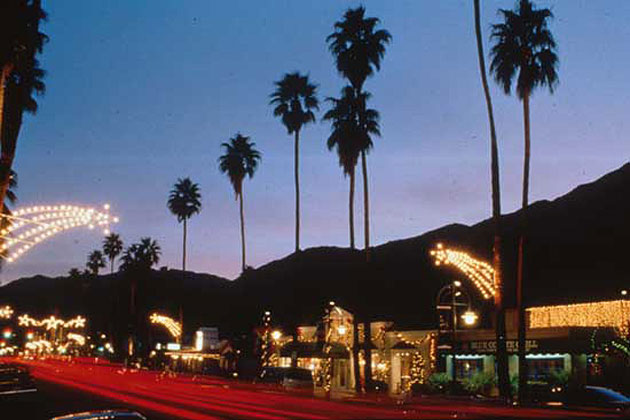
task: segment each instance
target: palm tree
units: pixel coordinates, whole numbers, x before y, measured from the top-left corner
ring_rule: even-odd
[[[334,27],[335,31],[327,37],[330,51],[335,56],[337,71],[348,79],[355,92],[356,97],[360,97],[365,80],[379,70],[381,61],[385,53],[385,45],[389,43],[392,37],[388,31],[381,29],[375,30],[380,21],[378,18],[365,18],[365,7],[361,6],[355,9],[348,9],[341,21],[335,23]],[[369,261],[369,194],[366,156],[370,148],[366,144],[366,148],[360,151],[362,167],[364,202],[364,234],[366,258]]]
[[[129,281],[130,290],[129,313],[129,324],[130,328],[127,343],[129,351],[129,356],[131,356],[135,348],[135,339],[139,322],[138,318],[143,312],[137,313],[136,291],[138,288],[139,281],[147,278],[149,274],[151,267],[159,262],[161,254],[161,249],[157,242],[149,237],[141,238],[140,243],[134,243],[126,248],[122,256],[122,262],[121,269]]]
[[[242,256],[242,270],[245,271],[246,267],[246,255],[244,217],[243,202],[243,181],[247,175],[251,179],[258,167],[261,157],[260,152],[255,149],[255,143],[250,142],[250,138],[237,133],[235,137],[231,138],[229,143],[223,143],[221,146],[225,149],[225,153],[219,158],[219,167],[221,172],[227,175],[233,187],[235,194],[235,198],[239,200],[239,205],[241,228]]]
[[[161,249],[157,242],[149,237],[141,238],[140,243],[135,243],[126,248],[122,256],[122,267],[123,271],[136,270],[148,270],[159,262],[161,254]]]
[[[279,81],[275,82],[276,89],[271,95],[271,99],[270,104],[275,106],[274,111],[274,116],[280,117],[289,134],[294,134],[294,168],[295,190],[296,209],[295,220],[295,252],[300,251],[300,203],[299,180],[299,135],[303,126],[307,124],[315,121],[315,116],[312,110],[318,110],[318,100],[316,96],[317,86],[309,82],[307,75],[302,75],[298,72],[293,73],[288,73]]]
[[[186,249],[187,227],[187,220],[191,218],[194,214],[198,214],[201,209],[201,198],[199,184],[193,183],[189,177],[183,179],[179,179],[170,192],[167,206],[171,213],[177,217],[178,222],[183,222],[183,248],[182,271],[185,272],[186,268]]]
[[[114,263],[116,258],[120,255],[123,250],[123,242],[119,234],[111,233],[104,239],[103,244],[103,252],[108,258],[110,262],[111,268],[110,272],[113,273],[114,269]]]
[[[88,259],[86,264],[86,268],[88,269],[90,273],[94,275],[98,275],[100,269],[105,267],[106,263],[105,258],[103,254],[100,250],[94,250],[88,255]]]
[[[188,178],[180,178],[171,191],[168,198],[167,206],[173,215],[177,217],[178,222],[183,222],[183,245],[182,268],[182,284],[185,280],[186,272],[186,254],[187,220],[195,214],[199,213],[201,209],[201,197],[198,184],[194,183]],[[180,325],[183,325],[183,308],[180,302],[179,309],[179,319]]]
[[[39,31],[39,23],[46,18],[46,13],[41,9],[41,0],[5,0],[0,17],[0,169],[0,206],[4,207],[4,199],[9,187],[12,166],[15,155],[17,140],[22,121],[23,111],[35,113],[37,104],[33,98],[33,93],[41,94],[44,90],[44,85],[42,81],[43,72],[39,67],[39,63],[35,58],[37,54],[42,52],[43,45],[47,40],[47,36]]]
[[[68,276],[75,279],[80,277],[82,273],[81,272],[79,268],[71,268],[68,272]]]
[[[480,0],[474,0],[475,29],[479,67],[486,104],[490,131],[492,206],[493,232],[494,239],[493,248],[493,257],[494,279],[497,291],[495,297],[496,325],[497,354],[499,385],[500,393],[506,399],[510,393],[509,372],[507,361],[507,352],[505,338],[505,316],[503,304],[503,284],[501,254],[501,233],[500,224],[501,208],[499,166],[498,145],[495,128],[493,109],[487,78],[481,30],[480,13]]]
[[[362,92],[357,96],[355,91],[351,86],[347,86],[342,89],[340,99],[330,97],[326,99],[332,105],[322,119],[331,121],[332,132],[327,141],[328,150],[336,149],[340,165],[345,173],[350,179],[349,208],[350,242],[351,249],[355,249],[354,236],[354,194],[355,168],[358,161],[359,155],[362,150],[369,150],[372,144],[371,135],[380,135],[378,120],[378,112],[372,109],[366,109],[365,105],[370,96],[368,92]]]
[[[492,26],[491,39],[495,42],[491,50],[491,64],[490,69],[496,81],[508,96],[512,89],[513,80],[516,79],[516,94],[523,104],[524,134],[524,157],[521,224],[518,246],[517,279],[517,299],[519,326],[519,398],[524,395],[526,384],[525,336],[525,313],[523,299],[523,282],[524,248],[526,224],[525,213],[528,206],[530,160],[530,120],[529,99],[534,90],[539,87],[547,87],[552,95],[558,82],[556,44],[548,25],[553,16],[552,12],[546,8],[537,9],[530,0],[519,0],[514,10],[499,9],[503,22]]]

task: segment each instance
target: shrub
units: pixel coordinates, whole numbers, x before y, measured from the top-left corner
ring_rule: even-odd
[[[462,382],[464,389],[469,392],[475,394],[482,394],[487,395],[490,393],[496,382],[494,375],[489,373],[483,372],[478,372],[473,375],[469,378],[464,379]]]
[[[447,373],[434,373],[427,379],[427,383],[428,387],[432,392],[437,393],[443,393],[447,391],[447,386],[450,381],[450,379]]]

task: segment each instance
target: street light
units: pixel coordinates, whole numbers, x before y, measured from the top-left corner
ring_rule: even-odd
[[[469,295],[463,287],[461,281],[457,280],[442,287],[438,293],[436,301],[436,306],[438,313],[441,311],[450,312],[450,316],[451,322],[448,330],[443,329],[441,324],[438,327],[438,335],[441,333],[446,333],[451,336],[450,345],[443,346],[442,348],[450,349],[452,356],[452,360],[451,371],[452,381],[456,381],[455,350],[455,343],[458,320],[458,308],[467,308],[467,311],[461,316],[463,321],[466,326],[471,326],[475,324],[478,317],[471,309],[471,300]]]
[[[628,295],[628,290],[624,289],[622,290],[621,291],[621,295],[625,297]]]
[[[282,335],[281,331],[277,330],[274,330],[271,334],[272,338],[274,341],[278,341],[282,336]]]
[[[471,326],[475,325],[478,319],[478,315],[474,312],[470,310],[467,310],[461,317],[463,320],[465,325],[470,326]]]

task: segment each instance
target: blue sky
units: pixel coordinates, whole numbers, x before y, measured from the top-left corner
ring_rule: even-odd
[[[165,207],[168,191],[178,177],[189,176],[201,186],[204,210],[189,223],[189,268],[195,271],[211,272],[232,278],[240,271],[238,210],[229,182],[217,169],[220,144],[239,131],[253,138],[264,157],[258,173],[245,187],[248,263],[257,266],[290,253],[293,248],[293,142],[272,112],[267,100],[274,81],[290,70],[306,71],[319,86],[320,98],[337,94],[344,82],[336,72],[324,40],[346,8],[360,4],[352,1],[235,1],[225,2],[164,0],[88,2],[72,0],[44,1],[50,16],[43,30],[51,37],[40,60],[47,71],[47,94],[41,98],[39,115],[26,119],[19,142],[15,167],[19,175],[20,204],[65,203],[100,205],[108,201],[121,220],[116,229],[128,244],[146,235],[156,238],[163,248],[162,266],[179,267],[181,256],[181,227]],[[368,15],[379,17],[393,36],[380,72],[367,81],[365,88],[373,93],[372,106],[380,110],[382,134],[369,157],[372,235],[375,244],[422,233],[451,222],[474,223],[490,215],[489,155],[487,121],[478,72],[471,1],[364,1]],[[551,26],[559,44],[560,83],[553,97],[541,89],[532,98],[532,200],[552,199],[585,182],[590,181],[628,162],[630,82],[626,72],[630,59],[629,1],[564,0],[537,4],[552,7],[556,17]],[[325,148],[329,125],[318,122],[302,131],[302,247],[325,245],[347,246],[347,180],[342,175],[336,156]],[[0,273],[3,282],[32,274],[61,275],[73,267],[83,267],[88,251],[100,246],[102,238],[94,231],[65,233],[37,247]],[[519,207],[522,164],[522,107],[513,95],[508,97],[492,85],[500,149],[504,209],[511,212]],[[497,21],[496,8],[514,6],[512,1],[482,1],[487,54],[489,25]],[[357,184],[356,242],[362,244],[361,184]]]

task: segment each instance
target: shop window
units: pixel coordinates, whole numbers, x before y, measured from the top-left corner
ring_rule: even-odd
[[[458,379],[467,378],[471,377],[477,373],[483,372],[483,358],[477,359],[456,359],[455,361],[456,375]]]
[[[557,358],[545,358],[537,359],[535,358],[527,359],[527,371],[529,380],[540,381],[546,381],[551,373],[565,370],[564,369],[564,358],[559,357]]]

